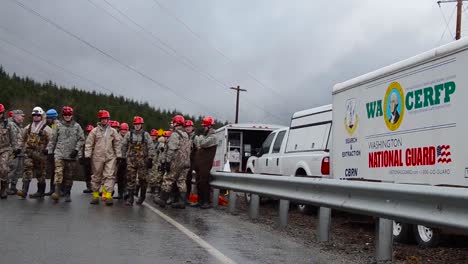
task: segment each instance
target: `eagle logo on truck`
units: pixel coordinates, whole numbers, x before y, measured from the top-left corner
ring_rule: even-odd
[[[359,116],[357,114],[356,108],[357,104],[357,100],[355,98],[351,98],[346,101],[346,114],[344,120],[344,125],[346,130],[350,136],[352,136],[356,130],[358,125],[359,120]]]

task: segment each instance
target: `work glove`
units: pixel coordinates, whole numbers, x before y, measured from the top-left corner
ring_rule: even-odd
[[[72,151],[70,155],[71,160],[72,159],[75,159],[77,157],[78,153],[78,152],[76,149]]]
[[[16,156],[20,155],[22,150],[21,149],[17,149],[13,151],[13,154]]]
[[[43,149],[42,153],[45,155],[48,155],[49,154],[47,149]]]
[[[151,169],[153,167],[153,163],[152,159],[148,158],[146,161],[146,165],[148,169]]]
[[[90,166],[91,164],[91,158],[87,157],[88,158],[84,158],[83,161],[84,165],[86,165]]]

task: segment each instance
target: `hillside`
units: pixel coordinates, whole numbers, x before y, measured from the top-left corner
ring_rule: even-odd
[[[51,108],[55,108],[59,113],[62,106],[66,105],[74,107],[75,113],[75,120],[84,127],[88,124],[96,125],[97,119],[97,114],[98,110],[103,109],[110,111],[112,120],[116,120],[131,124],[132,120],[135,115],[141,115],[145,120],[145,128],[148,132],[151,128],[160,128],[167,129],[170,122],[173,116],[180,113],[175,110],[170,110],[157,109],[151,106],[147,103],[138,102],[119,96],[81,90],[75,87],[69,88],[58,86],[54,83],[50,81],[46,83],[39,83],[27,77],[20,77],[15,74],[9,75],[0,65],[0,103],[4,104],[7,110],[21,109],[25,112],[26,116],[25,122],[30,122],[30,117],[28,114],[34,106],[40,106],[46,111]],[[184,114],[184,117],[193,120],[197,128],[201,128],[201,121],[202,117],[196,117]],[[218,127],[224,125],[218,121],[216,125]]]

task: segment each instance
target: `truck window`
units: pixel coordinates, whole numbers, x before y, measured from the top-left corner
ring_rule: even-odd
[[[276,133],[271,133],[265,140],[263,144],[262,145],[261,153],[260,154],[262,155],[268,153],[272,142],[274,137]]]
[[[279,132],[277,138],[276,136],[275,144],[274,142],[272,153],[279,153],[280,151],[284,136],[285,136],[286,131],[283,131]]]
[[[292,126],[289,133],[286,149],[286,152],[299,152],[310,151],[323,150],[327,148],[328,138],[331,126],[331,122],[329,123],[313,124],[306,126],[302,126],[294,128]]]

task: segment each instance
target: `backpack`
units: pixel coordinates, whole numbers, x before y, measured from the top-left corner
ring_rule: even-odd
[[[177,162],[181,169],[182,168],[190,168],[191,163],[190,161],[190,157],[192,146],[192,144],[189,138],[183,136],[182,132],[181,132],[177,130],[175,132],[180,136],[179,143],[179,147],[176,153],[175,152],[174,160],[179,162]]]

